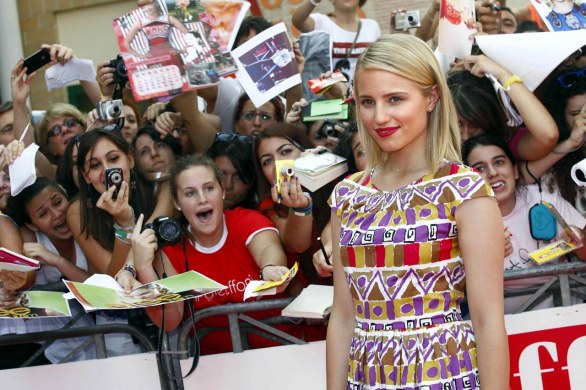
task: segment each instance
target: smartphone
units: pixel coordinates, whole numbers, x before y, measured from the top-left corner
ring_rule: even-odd
[[[43,67],[43,66],[47,64],[51,61],[49,49],[43,48],[30,56],[24,60],[23,66],[27,68],[26,73],[27,75],[32,73]]]
[[[106,190],[109,190],[112,186],[116,187],[113,195],[113,199],[116,199],[122,184],[123,178],[122,168],[108,168],[105,172],[105,180]]]

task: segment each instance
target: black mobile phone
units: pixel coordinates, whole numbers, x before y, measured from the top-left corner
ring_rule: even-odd
[[[43,48],[30,56],[24,60],[23,67],[27,68],[26,73],[27,75],[32,73],[39,69],[51,61],[49,49]]]
[[[123,178],[123,173],[121,168],[108,168],[105,172],[105,180],[106,190],[109,190],[112,186],[117,187],[113,195],[113,199],[116,199],[122,184]]]

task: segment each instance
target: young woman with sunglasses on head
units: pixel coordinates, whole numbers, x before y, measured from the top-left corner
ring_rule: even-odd
[[[121,272],[117,280],[127,291],[132,286],[158,280],[164,275],[169,277],[192,269],[231,288],[194,299],[195,308],[200,309],[217,305],[242,302],[244,290],[250,280],[277,280],[287,271],[286,260],[277,232],[272,223],[256,211],[239,208],[234,210],[224,210],[223,205],[224,190],[221,183],[221,173],[210,158],[198,155],[183,156],[173,168],[170,181],[175,207],[182,213],[185,224],[182,234],[181,242],[159,248],[153,229],[141,231],[143,217],[140,216],[132,236],[132,250],[126,262],[135,266],[137,281],[132,279],[129,272]],[[226,352],[232,349],[226,317],[211,317],[197,324],[203,327],[223,328],[208,335],[201,340],[202,354]],[[175,330],[184,318],[185,302],[165,304],[165,331]],[[157,326],[162,327],[163,312],[161,305],[146,309],[150,317]],[[252,336],[248,341],[252,348],[275,344],[263,338]],[[272,311],[262,311],[251,315],[260,319],[279,314]],[[284,325],[283,330],[292,331],[291,327]]]
[[[504,325],[502,261],[504,232],[501,217],[491,189],[481,176],[459,162],[460,137],[454,106],[442,71],[431,49],[421,40],[408,34],[385,35],[369,46],[359,59],[356,68],[354,86],[358,127],[366,153],[367,169],[345,179],[337,185],[331,197],[334,281],[334,300],[327,333],[327,389],[356,388],[460,388],[507,389],[509,381],[507,339]],[[460,305],[466,294],[473,324],[463,320]]]
[[[561,239],[571,240],[560,228],[551,241],[545,241],[533,238],[531,227],[530,209],[539,202],[545,201],[553,205],[579,238],[579,242],[573,242],[581,247],[586,227],[586,220],[570,203],[563,199],[558,191],[540,191],[537,185],[522,186],[518,185],[519,173],[518,167],[508,146],[502,140],[486,134],[468,139],[462,147],[463,158],[464,162],[477,170],[481,176],[485,178],[494,191],[503,220],[508,232],[508,241],[505,252],[504,266],[505,270],[524,269],[536,266],[534,262],[529,258],[528,254],[554,241]],[[548,281],[550,277],[539,277],[535,278],[507,281],[504,283],[505,291],[512,291],[541,286]],[[505,314],[516,313],[530,296],[530,294],[505,298]],[[536,305],[531,309],[540,309],[554,306],[552,295],[544,301]],[[581,259],[586,259],[586,246],[573,252]],[[538,221],[534,221],[539,225],[544,225]]]

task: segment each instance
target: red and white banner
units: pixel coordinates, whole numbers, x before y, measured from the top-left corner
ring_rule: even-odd
[[[569,389],[573,390],[586,389],[586,304],[567,307],[561,307],[505,316],[506,326],[508,334],[510,357],[510,384],[512,390],[552,390]]]

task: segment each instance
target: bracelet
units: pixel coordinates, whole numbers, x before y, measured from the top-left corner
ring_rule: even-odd
[[[510,91],[511,85],[515,83],[523,83],[523,81],[518,75],[514,74],[512,74],[505,82],[503,85],[504,90],[506,91]]]
[[[115,230],[116,231],[118,230],[123,232],[130,233],[134,230],[135,224],[133,224],[129,226],[124,226],[120,225],[115,221],[114,220],[113,227]],[[135,214],[133,209],[132,206],[129,206],[131,213],[133,222],[135,219]]]
[[[261,280],[265,280],[263,276],[263,272],[265,268],[271,266],[276,266],[272,264],[268,264],[264,266],[263,266],[260,271],[260,275],[259,276]]]
[[[120,273],[125,271],[131,274],[134,279],[136,279],[137,275],[137,271],[135,267],[131,264],[125,264],[120,270],[117,274],[116,278],[115,279],[117,280]]]
[[[315,7],[317,7],[321,1],[309,0],[309,3]]]
[[[295,215],[303,217],[303,216],[307,216],[312,214],[313,204],[311,196],[308,192],[303,192],[304,196],[308,199],[309,202],[307,207],[303,208],[290,208],[294,213]]]

